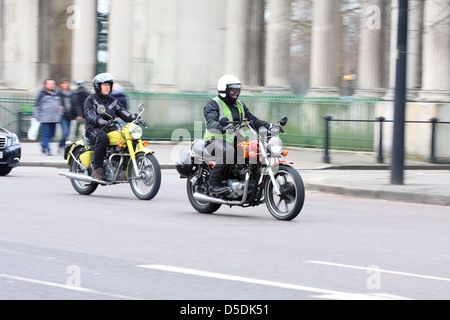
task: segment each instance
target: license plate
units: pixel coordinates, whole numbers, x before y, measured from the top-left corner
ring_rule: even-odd
[[[0,152],[0,159],[4,158],[3,157],[3,152]]]

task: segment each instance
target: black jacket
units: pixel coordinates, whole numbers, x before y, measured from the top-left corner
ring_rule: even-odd
[[[220,114],[219,107],[214,99],[211,99],[204,108],[204,116],[207,123],[207,130],[219,130],[223,133],[225,133],[224,128],[220,125],[219,120]],[[258,129],[263,126],[268,128],[270,125],[270,123],[259,119],[251,113],[247,107],[244,102],[240,101],[244,109],[244,117],[250,121],[252,121],[252,125],[254,129]],[[233,121],[240,121],[239,112],[237,105],[231,103],[219,96],[220,99],[226,103],[229,108],[231,112],[233,117]]]
[[[118,101],[118,100],[110,96],[106,96],[95,94],[91,94],[86,100],[84,105],[86,122],[86,130],[93,128],[102,128],[98,123],[98,119],[102,118],[105,120],[110,120],[119,117],[126,122],[130,122],[136,119],[136,115],[132,114],[125,109]],[[107,115],[105,114],[99,115],[97,112],[97,107],[101,105],[105,106]]]
[[[57,95],[61,97],[63,108],[64,106],[64,112],[63,110],[62,118],[72,120],[79,116],[83,116],[83,111],[78,96],[72,91],[66,92],[66,93],[60,90],[58,92],[57,90]]]

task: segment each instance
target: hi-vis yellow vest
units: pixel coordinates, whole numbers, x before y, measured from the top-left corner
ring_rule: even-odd
[[[232,144],[234,141],[235,134],[225,134],[227,133],[222,134],[219,130],[213,130],[214,132],[210,131],[206,129],[204,137],[204,141],[207,142],[212,139],[221,140],[225,140]],[[219,120],[225,117],[229,119],[229,121],[233,121],[232,115],[231,111],[225,102],[222,101],[219,97],[215,97],[213,100],[218,104],[219,108]],[[243,120],[244,114],[244,109],[240,101],[237,99],[237,105],[239,112],[240,122],[244,121]]]

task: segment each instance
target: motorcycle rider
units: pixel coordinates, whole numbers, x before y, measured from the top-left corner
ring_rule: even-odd
[[[108,121],[118,117],[127,122],[133,121],[137,118],[137,114],[132,114],[128,111],[114,98],[110,96],[114,82],[113,76],[108,73],[100,73],[94,77],[93,82],[95,93],[90,95],[86,100],[84,107],[86,122],[86,137],[95,145],[94,149],[93,168],[94,178],[98,180],[102,180],[102,169],[106,153],[106,149],[109,144],[109,139],[107,132]],[[97,107],[102,106],[106,107],[106,112],[102,114],[97,114]],[[139,118],[138,123],[142,126],[147,127],[146,123]]]
[[[234,164],[235,141],[236,135],[233,133],[237,125],[233,123],[223,128],[220,124],[220,119],[226,117],[233,121],[237,121],[241,124],[244,118],[252,122],[252,126],[256,129],[263,127],[270,128],[270,123],[259,119],[251,113],[245,103],[238,100],[242,87],[240,80],[235,75],[224,75],[218,81],[217,90],[218,88],[218,96],[210,100],[204,108],[204,115],[207,125],[204,137],[205,144],[207,149],[212,155],[216,157],[216,163],[211,173],[209,184],[209,191],[211,195],[217,195],[227,192],[228,188],[222,184],[222,179],[229,165]]]

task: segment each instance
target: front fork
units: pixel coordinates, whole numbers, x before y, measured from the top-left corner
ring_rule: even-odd
[[[140,171],[138,167],[136,157],[136,153],[133,147],[132,140],[127,140],[127,146],[129,151],[132,164],[136,179],[139,180],[142,178],[140,174]],[[137,150],[139,151],[144,149],[143,143],[142,140],[139,140],[138,142],[138,146]]]

